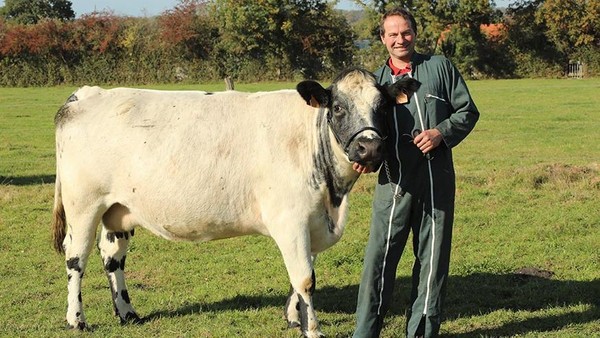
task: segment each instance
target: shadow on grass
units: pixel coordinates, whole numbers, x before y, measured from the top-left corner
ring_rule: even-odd
[[[536,317],[512,321],[493,329],[477,328],[464,334],[446,335],[450,337],[498,336],[510,336],[532,332],[546,332],[558,330],[573,324],[584,324],[596,321],[600,318],[600,280],[586,281],[563,281],[533,276],[509,274],[504,275],[484,274],[473,274],[468,276],[460,277],[452,276],[449,281],[448,292],[446,300],[446,318],[452,319],[481,316],[499,310],[535,312],[554,307],[563,307],[581,305],[589,305],[584,312],[574,311],[554,315],[547,312],[533,315]]]
[[[460,318],[481,316],[498,310],[521,311],[536,311],[554,307],[573,306],[583,304],[590,305],[586,311],[580,312],[563,313],[558,315],[543,315],[522,320],[516,320],[493,329],[476,328],[466,333],[445,336],[452,337],[495,336],[506,336],[536,332],[555,331],[572,324],[584,324],[598,320],[600,316],[600,280],[584,282],[574,281],[561,281],[540,277],[509,274],[504,275],[484,274],[474,274],[467,276],[450,276],[445,308],[446,318],[450,320]],[[194,314],[204,311],[244,310],[265,307],[282,307],[282,312],[286,300],[285,296],[239,296],[217,302],[205,304],[201,303],[187,305],[173,311],[157,311],[143,319],[146,321],[161,317],[175,317]],[[341,313],[352,315],[355,309],[358,284],[342,287],[326,286],[321,288],[317,285],[314,301],[318,313]],[[394,298],[388,316],[403,316],[409,305],[410,291],[410,278],[404,277],[396,280]]]
[[[55,181],[56,175],[44,175],[24,176],[20,177],[2,176],[0,174],[0,185],[26,186],[32,185],[45,184],[53,184]]]

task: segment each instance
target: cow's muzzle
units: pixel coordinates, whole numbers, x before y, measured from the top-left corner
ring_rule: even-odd
[[[332,125],[331,115],[327,115],[327,122],[330,129],[339,145],[341,146],[349,161],[358,163],[364,166],[368,166],[375,170],[380,166],[383,159],[383,138],[381,133],[377,128],[369,126],[361,128],[356,131],[344,142],[335,130]]]
[[[380,165],[383,159],[384,145],[383,139],[378,134],[372,137],[360,136],[354,138],[347,148],[348,159],[353,162],[356,162],[364,166],[368,166],[376,170]]]

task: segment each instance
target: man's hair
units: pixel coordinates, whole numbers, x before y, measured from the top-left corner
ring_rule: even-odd
[[[380,22],[379,29],[380,36],[384,36],[385,32],[384,25],[385,20],[389,17],[394,16],[400,16],[409,22],[414,33],[417,34],[417,24],[415,19],[413,15],[407,10],[403,8],[399,7],[395,7],[386,11],[381,18]]]

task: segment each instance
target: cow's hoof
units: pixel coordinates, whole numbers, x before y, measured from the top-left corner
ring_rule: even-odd
[[[319,331],[315,331],[307,332],[305,331],[303,334],[304,337],[307,338],[324,338],[325,336],[324,334]]]
[[[287,321],[287,328],[289,329],[293,328],[297,328],[301,326],[300,322],[296,321]]]
[[[134,312],[128,312],[123,319],[123,317],[120,317],[120,319],[121,325],[134,324],[142,324],[143,322],[143,320]]]
[[[70,330],[88,331],[89,330],[87,324],[84,322],[78,322],[74,325],[67,323],[66,326],[67,329]]]

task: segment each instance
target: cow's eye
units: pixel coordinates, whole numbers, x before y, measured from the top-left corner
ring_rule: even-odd
[[[341,106],[336,104],[336,105],[333,106],[333,111],[336,116],[338,116],[343,115],[344,111],[344,110]]]

